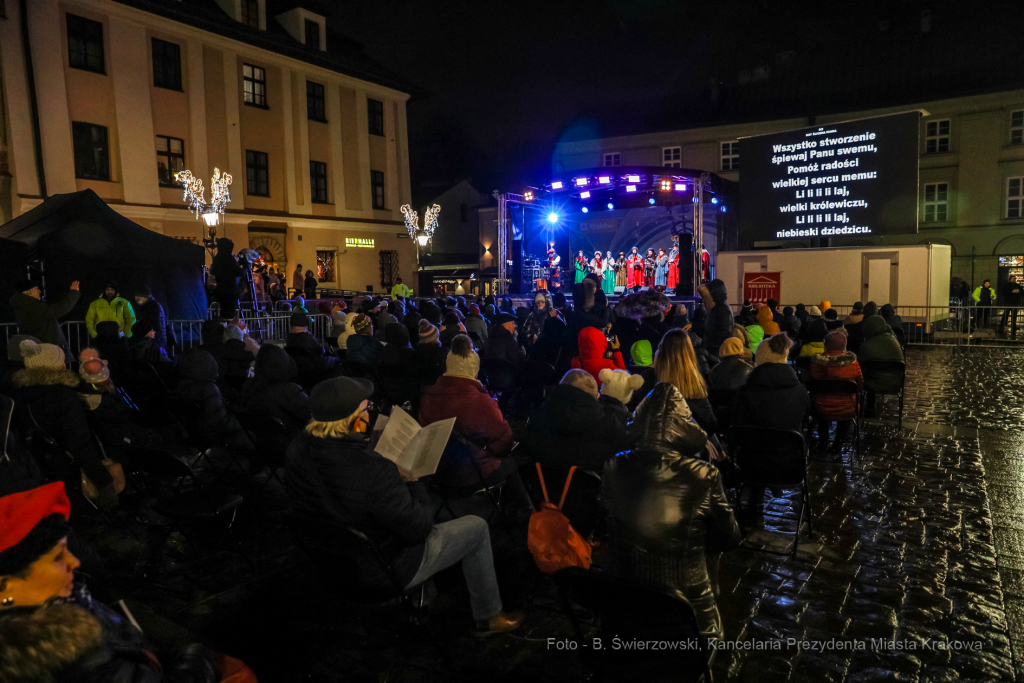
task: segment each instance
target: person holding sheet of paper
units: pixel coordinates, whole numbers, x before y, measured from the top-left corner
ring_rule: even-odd
[[[409,589],[422,584],[439,571],[460,562],[468,588],[477,636],[516,630],[526,618],[521,612],[504,612],[495,576],[488,527],[483,519],[471,515],[440,524],[433,523],[433,505],[423,483],[371,449],[367,432],[369,417],[366,412],[374,384],[364,379],[341,377],[321,382],[311,391],[309,405],[312,420],[287,449],[285,484],[293,511],[299,519],[309,519],[311,527],[319,528],[324,519],[357,529],[372,539],[385,561],[391,564],[400,581]],[[390,587],[389,581],[375,558],[360,546],[357,551],[340,539],[322,538],[326,546],[335,541],[354,565],[361,584],[370,587]]]

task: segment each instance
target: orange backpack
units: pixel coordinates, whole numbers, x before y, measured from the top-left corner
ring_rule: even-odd
[[[568,567],[578,567],[589,569],[591,565],[591,544],[581,536],[571,525],[568,519],[561,511],[576,467],[570,469],[557,507],[551,504],[539,462],[536,466],[544,498],[541,508],[530,516],[527,545],[539,570],[545,573],[551,574]]]

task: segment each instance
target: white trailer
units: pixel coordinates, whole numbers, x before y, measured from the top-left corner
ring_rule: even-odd
[[[873,301],[880,306],[891,303],[907,322],[930,323],[948,318],[951,259],[951,246],[938,244],[904,246],[868,246],[725,252],[718,252],[716,276],[726,283],[730,304],[743,302],[744,273],[778,273],[779,300],[783,306],[803,303],[809,306],[826,300],[837,306],[849,306],[858,301],[865,303]]]

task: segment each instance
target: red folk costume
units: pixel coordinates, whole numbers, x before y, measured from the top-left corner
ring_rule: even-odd
[[[634,250],[626,259],[627,269],[627,288],[642,286],[643,282],[643,273],[644,261],[642,256]]]
[[[668,255],[668,279],[666,289],[674,291],[678,285],[678,278],[679,250],[677,246],[673,246]]]

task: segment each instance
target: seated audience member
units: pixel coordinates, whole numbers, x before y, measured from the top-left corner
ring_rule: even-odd
[[[766,307],[769,309],[772,316],[773,322],[774,320],[777,324],[782,316],[779,312],[778,309],[779,302],[773,298],[769,298],[766,303]]]
[[[418,328],[418,343],[415,350],[417,373],[423,386],[433,385],[445,371],[449,350],[440,345],[438,329],[425,319],[421,319]]]
[[[450,312],[445,315],[443,329],[441,330],[439,339],[442,346],[449,348],[454,337],[459,334],[466,334],[466,330],[460,321],[458,316],[455,312]]]
[[[583,369],[589,373],[600,383],[599,374],[602,369],[626,369],[621,353],[618,348],[617,338],[610,342],[601,330],[594,327],[586,327],[579,331],[578,345],[579,355],[571,359],[571,367]]]
[[[864,304],[859,301],[854,303],[850,314],[848,314],[843,322],[843,326],[849,326],[860,322],[865,318],[864,309]]]
[[[639,367],[647,367],[652,365],[654,357],[652,343],[646,339],[641,339],[633,344],[630,350],[630,355],[634,366]]]
[[[96,324],[97,336],[92,340],[94,346],[100,353],[102,357],[108,361],[115,375],[132,362],[132,354],[127,339],[123,336],[117,322],[113,321],[105,321]]]
[[[178,396],[196,405],[200,411],[201,421],[197,426],[208,436],[240,449],[251,449],[252,445],[235,418],[229,412],[226,403],[217,385],[218,368],[216,359],[203,349],[192,349],[183,355],[179,364],[180,379],[177,392]]]
[[[827,324],[824,320],[820,319],[812,319],[805,332],[804,337],[804,343],[801,349],[800,357],[811,356],[818,355],[824,353],[824,339],[830,333]]]
[[[602,474],[605,461],[628,447],[629,442],[626,427],[631,415],[619,399],[601,395],[596,380],[583,369],[568,370],[558,386],[551,391],[529,421],[527,442],[529,454],[541,464],[566,470],[574,465]]]
[[[848,333],[848,329],[839,318],[838,312],[833,308],[831,308],[823,313],[822,319],[826,324],[829,331],[840,330]],[[853,323],[850,326],[851,328],[860,323]]]
[[[297,370],[295,361],[281,347],[269,343],[260,349],[255,361],[254,376],[245,381],[238,404],[246,412],[278,418],[291,433],[295,433],[307,424],[310,419],[307,394],[297,382]]]
[[[708,398],[706,383],[700,372],[695,352],[689,337],[682,329],[676,328],[667,332],[662,339],[655,354],[653,365],[656,371],[658,383],[672,384],[683,396],[697,424],[709,435],[714,435],[717,430],[717,421]]]
[[[872,301],[864,305],[863,310],[863,317],[861,321],[845,328],[848,337],[847,344],[847,349],[854,354],[859,354],[860,350],[860,346],[864,339],[864,332],[863,328],[866,321],[872,317],[878,317],[878,309],[876,304]]]
[[[416,363],[416,353],[411,347],[407,330],[403,324],[395,322],[387,325],[384,331],[386,344],[380,351],[378,358],[378,367],[382,368],[386,366],[396,367],[406,372],[415,374],[417,368]]]
[[[856,355],[847,351],[847,337],[838,331],[832,331],[825,337],[825,354],[813,356],[811,360],[810,375],[812,380],[854,380],[859,389],[863,388],[863,377]],[[818,419],[819,450],[827,450],[829,440],[829,428],[832,421],[837,421],[836,438],[832,448],[832,452],[839,452],[843,441],[852,421],[847,417],[856,410],[857,395],[812,394],[811,399],[814,413]]]
[[[740,311],[734,318],[736,324],[746,327],[755,323],[756,319],[753,307],[749,300],[744,300]]]
[[[285,482],[293,510],[298,517],[353,527],[367,535],[406,588],[418,586],[440,571],[461,561],[478,635],[514,631],[524,622],[523,613],[504,613],[495,577],[488,526],[481,518],[471,515],[434,525],[432,504],[425,485],[371,449],[367,433],[369,417],[366,410],[374,386],[367,380],[343,377],[320,383],[310,395],[311,422],[288,448]],[[353,565],[362,585],[390,588],[389,579],[380,569],[376,558],[361,548],[345,559]],[[316,542],[329,548],[333,538],[317,538]]]
[[[235,320],[228,323],[224,330],[224,339],[220,353],[217,357],[220,379],[233,383],[232,386],[238,386],[249,376],[249,372],[260,348],[246,333],[244,329],[245,322]]]
[[[454,339],[446,361],[447,372],[433,385],[425,387],[422,394],[419,421],[422,426],[453,417],[457,419],[452,430],[464,439],[470,450],[472,461],[448,457],[457,447],[457,439],[452,437],[437,471],[437,482],[444,487],[454,489],[470,488],[477,490],[483,485],[493,485],[503,481],[517,469],[516,461],[509,456],[513,443],[511,428],[502,415],[497,403],[477,379],[480,361],[468,336],[460,335]]]
[[[328,353],[317,339],[308,331],[309,319],[304,313],[293,313],[289,320],[289,333],[286,339],[285,349],[295,358],[297,370],[300,378],[307,377],[315,378],[314,383],[340,372],[340,361],[338,357]]]
[[[147,320],[139,320],[133,325],[130,345],[134,358],[153,365],[171,362],[164,348],[156,341],[155,332]]]
[[[609,511],[610,550],[608,568],[613,574],[674,587],[683,592],[695,610],[702,635],[722,639],[723,628],[715,600],[719,552],[739,544],[740,532],[724,490],[720,472],[714,465],[697,458],[707,444],[707,436],[691,419],[691,414],[683,395],[670,383],[660,382],[637,408],[630,429],[639,436],[632,450],[608,461],[604,471],[603,492]]]
[[[360,362],[372,369],[376,369],[380,351],[383,346],[382,342],[373,337],[373,324],[370,318],[364,312],[354,316],[350,321],[354,333],[348,338],[346,360]]]
[[[735,323],[732,337],[740,340],[743,347],[743,359],[752,364],[754,356],[751,350],[751,339],[746,327]]]
[[[488,323],[481,314],[480,307],[476,304],[470,304],[468,307],[468,312],[463,323],[466,329],[468,335],[476,334],[478,344],[482,346],[486,344],[488,337]]]
[[[718,354],[721,362],[711,369],[709,387],[713,390],[736,391],[745,383],[753,368],[744,358],[744,350],[742,342],[738,338],[732,337],[723,342]]]
[[[595,276],[592,274],[583,281],[572,286],[573,308],[566,319],[567,327],[567,340],[571,352],[574,356],[578,354],[578,341],[580,332],[586,328],[591,327],[601,330],[605,330],[610,320],[611,310],[606,295],[599,287]]]
[[[780,330],[789,333],[791,338],[795,340],[799,339],[799,332],[803,322],[795,315],[793,307],[785,306],[782,312],[782,319],[779,323]]]
[[[863,322],[863,332],[864,338],[857,356],[859,363],[874,361],[886,361],[905,362],[904,354],[897,338],[889,331],[889,327],[882,316],[876,315],[865,318]],[[869,413],[874,413],[875,408],[876,390],[888,388],[900,385],[900,374],[897,370],[892,372],[876,373],[864,379],[867,396],[866,407]]]
[[[376,321],[373,321],[374,333],[374,337],[380,341],[385,342],[384,328],[390,324],[399,322],[397,318],[391,313],[395,310],[392,305],[395,302],[391,302],[386,306],[381,306]]]
[[[792,343],[786,334],[781,333],[765,339],[761,344],[756,355],[756,365],[738,392],[732,415],[733,426],[752,426],[797,431],[801,431],[810,402],[806,388],[799,380],[795,372],[788,364],[788,356]]]
[[[419,310],[413,302],[409,300],[406,307],[406,312],[402,322],[406,327],[409,332],[409,336],[414,346],[418,343],[418,335],[419,323],[423,318]]]
[[[346,334],[348,328],[347,323],[347,315],[343,309],[338,308],[331,312],[331,319],[332,323],[328,338],[330,344],[340,349],[348,348],[343,344],[347,343],[347,339],[350,333]]]
[[[775,321],[773,312],[771,308],[767,306],[763,306],[758,309],[756,317],[757,323],[763,329],[765,337],[780,333],[781,329]]]
[[[294,301],[294,305],[292,309],[293,313],[301,313],[308,316],[310,312],[305,304],[305,300],[302,295],[296,294]]]
[[[485,360],[492,360],[499,359],[508,361],[513,367],[518,369],[525,355],[524,349],[519,345],[516,335],[516,318],[512,315],[505,312],[496,317],[494,326],[489,330],[488,341],[484,348]]]
[[[757,349],[762,340],[767,337],[764,329],[757,321],[755,316],[755,323],[747,326],[745,328],[748,334],[750,341],[749,349],[752,354],[756,354]]]
[[[253,681],[255,677],[242,662],[216,654],[199,645],[189,645],[177,651],[155,648],[132,623],[91,596],[81,576],[74,576],[81,563],[68,547],[70,503],[62,483],[57,482],[0,498],[0,670],[6,683],[26,683],[30,681],[135,682],[184,681],[210,683],[226,679],[232,671],[242,680]]]
[[[795,309],[794,314],[802,326],[806,324],[809,316],[806,306],[802,303],[798,303]]]
[[[104,457],[97,445],[87,420],[86,405],[78,391],[80,377],[64,366],[64,352],[59,346],[22,340],[19,346],[25,367],[12,375],[12,384],[15,389],[14,399],[29,408],[35,421],[43,431],[52,437],[69,453],[73,460],[69,463],[55,462],[56,471],[46,473],[52,477],[59,478],[74,489],[81,490],[81,470],[93,482],[100,494],[95,504],[103,510],[119,504],[111,475],[102,463]]]
[[[895,309],[892,305],[887,303],[880,308],[880,315],[886,323],[894,332],[898,329],[902,329],[902,318],[896,313]]]

